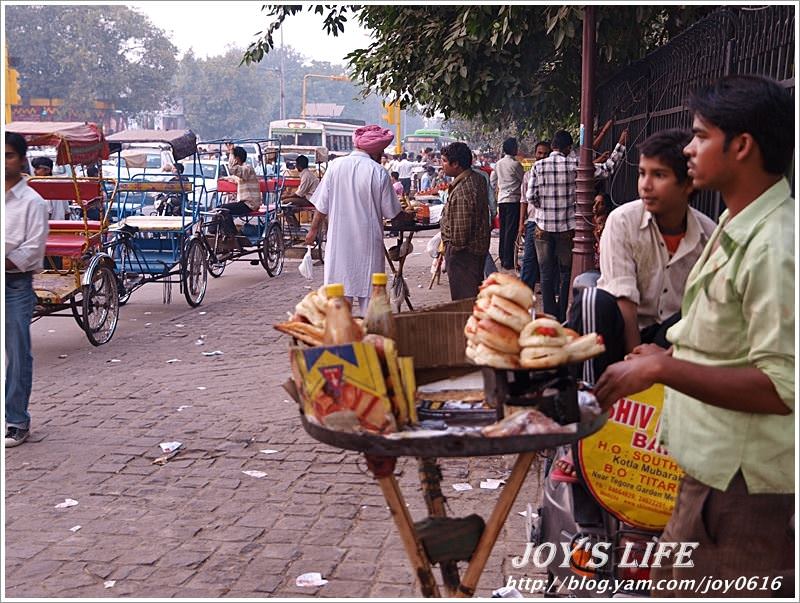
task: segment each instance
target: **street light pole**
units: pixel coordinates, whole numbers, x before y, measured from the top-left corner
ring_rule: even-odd
[[[304,120],[306,117],[307,79],[310,78],[327,79],[337,81],[349,81],[350,79],[348,76],[343,74],[339,75],[306,74],[305,74],[303,78],[301,109],[301,116]]]

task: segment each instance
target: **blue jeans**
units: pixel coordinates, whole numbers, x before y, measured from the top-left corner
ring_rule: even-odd
[[[7,358],[5,392],[5,417],[7,425],[28,430],[30,422],[28,407],[32,387],[33,367],[33,358],[31,352],[30,324],[36,299],[33,291],[31,274],[17,275],[6,272],[5,299],[6,354]]]
[[[535,230],[535,247],[539,262],[541,279],[541,288],[544,312],[553,315],[562,323],[566,320],[572,265],[572,251],[574,231],[554,232],[549,232],[542,230],[537,226]]]
[[[525,231],[524,252],[520,277],[533,291],[536,284],[540,279],[540,271],[535,242],[535,234],[536,224],[532,220],[525,223]]]

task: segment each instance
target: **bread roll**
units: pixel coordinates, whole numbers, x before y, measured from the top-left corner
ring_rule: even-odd
[[[534,295],[532,291],[523,281],[512,275],[496,272],[485,279],[480,288],[479,298],[489,297],[496,294],[514,302],[525,310],[529,310],[533,306],[534,300]]]
[[[483,344],[500,352],[508,354],[518,354],[520,351],[518,333],[509,327],[499,324],[490,319],[478,320],[476,340]]]
[[[475,342],[477,334],[478,321],[474,315],[470,316],[464,328],[464,333],[469,343],[470,342]]]
[[[600,355],[606,351],[602,337],[593,332],[573,340],[562,348],[566,351],[569,357],[569,362],[581,362]]]
[[[295,309],[296,313],[305,318],[313,325],[319,327],[324,327],[325,318],[325,314],[319,311],[311,296],[317,293],[313,292],[307,295],[296,305]]]
[[[547,318],[538,318],[526,325],[521,332],[519,338],[520,347],[536,347],[540,346],[549,347],[558,347],[567,344],[567,338],[563,328],[557,321]]]
[[[516,354],[506,354],[493,349],[483,344],[476,345],[467,347],[467,355],[475,364],[503,369],[516,369],[520,367],[519,359]]]
[[[490,304],[490,297],[484,297],[482,298],[478,298],[473,306],[473,316],[480,320],[488,318],[487,310]]]
[[[529,312],[512,301],[505,298],[499,295],[492,295],[486,312],[489,318],[500,324],[507,326],[519,332],[530,322],[531,318]]]
[[[520,363],[523,368],[540,369],[552,368],[568,362],[569,357],[563,347],[525,347],[520,354]]]

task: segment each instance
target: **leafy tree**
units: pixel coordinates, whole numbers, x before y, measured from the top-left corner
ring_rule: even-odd
[[[308,7],[325,16],[324,28],[331,36],[340,34],[351,17],[373,33],[374,42],[366,48],[355,50],[347,56],[352,73],[364,88],[401,101],[402,105],[419,104],[427,114],[476,118],[503,128],[514,122],[526,132],[536,128],[551,130],[554,124],[576,119],[580,98],[582,8],[574,6],[471,5],[407,6],[401,4],[389,6],[318,5]],[[716,8],[707,6],[619,6],[597,7],[598,55],[597,75],[598,81],[664,43],[688,25]],[[301,11],[303,6],[264,6],[272,21],[244,54],[243,63],[259,62],[274,46],[272,35],[288,17]]]
[[[132,113],[155,109],[171,95],[170,85],[177,68],[176,49],[164,32],[153,25],[147,17],[124,6],[78,5],[72,6],[49,5],[12,5],[7,7],[5,30],[10,55],[17,60],[20,77],[20,92],[23,97],[59,98],[64,100],[65,108],[80,113],[90,108],[95,100],[112,101],[117,109]]]

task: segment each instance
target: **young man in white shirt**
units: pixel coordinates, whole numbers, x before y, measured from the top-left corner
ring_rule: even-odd
[[[603,336],[607,351],[597,358],[584,364],[584,380],[595,382],[608,365],[619,361],[641,343],[654,343],[666,349],[666,330],[680,319],[681,302],[688,276],[715,227],[712,220],[689,205],[693,187],[683,149],[691,139],[691,132],[672,129],[655,133],[639,145],[638,191],[641,199],[620,205],[609,214],[600,240],[600,259],[601,275],[596,288],[583,289],[575,296],[570,313],[569,326],[582,333],[596,331]]]
[[[7,428],[5,436],[5,448],[21,445],[28,438],[30,427],[29,400],[32,387],[33,361],[31,350],[30,323],[36,299],[32,284],[33,274],[41,270],[44,258],[48,227],[49,205],[41,196],[28,186],[22,174],[27,151],[26,141],[20,134],[5,132],[5,233],[6,237],[5,254],[5,342],[6,347],[5,418]]]

